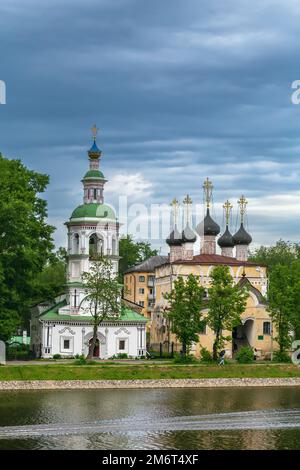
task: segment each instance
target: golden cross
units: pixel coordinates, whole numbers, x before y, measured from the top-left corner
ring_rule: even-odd
[[[192,204],[192,200],[190,196],[188,195],[187,194],[183,201],[184,206],[185,204],[186,212],[186,224],[190,223],[189,222],[189,213],[190,205]]]
[[[173,209],[173,213],[174,225],[177,225],[177,216],[178,212],[179,204],[178,200],[175,198],[174,198],[171,203],[170,205],[171,205]]]
[[[91,129],[94,141],[95,141],[99,130],[99,127],[98,129],[95,123],[94,125]]]
[[[210,205],[212,194],[213,185],[211,181],[210,181],[208,177],[207,178],[204,183],[203,186],[205,198],[205,201],[208,209],[210,206]]]
[[[225,211],[226,226],[227,225],[229,225],[230,213],[233,207],[233,206],[228,199],[224,204],[223,207]]]
[[[246,206],[248,203],[248,202],[244,196],[243,194],[238,201],[238,202],[240,209],[241,219],[241,223],[243,223],[244,219],[244,215],[246,211]]]

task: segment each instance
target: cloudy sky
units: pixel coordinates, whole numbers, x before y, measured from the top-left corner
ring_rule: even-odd
[[[28,167],[50,175],[51,181],[46,195],[49,205],[49,221],[57,227],[56,241],[59,246],[65,243],[64,223],[81,200],[81,179],[88,166],[86,151],[91,143],[90,127],[96,122],[101,131],[97,141],[103,152],[102,169],[109,182],[106,187],[106,201],[118,206],[118,195],[127,195],[129,204],[167,204],[175,195],[180,201],[188,192],[196,204],[202,204],[202,182],[208,175],[214,183],[214,215],[222,226],[222,204],[228,197],[234,204],[232,231],[236,223],[236,201],[242,193],[248,198],[248,222],[255,245],[271,244],[280,238],[296,241],[300,239],[300,105],[291,104],[292,82],[300,78],[299,58],[300,4],[298,0],[150,0],[0,0],[0,79],[7,83],[7,105],[0,105],[0,151],[9,158],[21,158]]]

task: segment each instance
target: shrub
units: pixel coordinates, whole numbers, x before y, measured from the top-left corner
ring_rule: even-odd
[[[125,353],[118,353],[117,355],[117,359],[127,359],[128,357],[129,356]]]
[[[59,354],[54,354],[53,357],[53,359],[61,359],[61,355]]]
[[[180,355],[176,354],[173,361],[174,363],[185,364],[193,363],[197,362],[196,358],[192,355],[186,354],[188,355]]]
[[[283,351],[284,352],[278,351],[274,351],[273,355],[273,359],[271,359],[275,362],[283,363],[287,363],[291,362],[291,358],[288,353]]]
[[[205,348],[201,348],[200,353],[200,361],[203,362],[213,362],[212,354]]]
[[[249,347],[242,347],[236,354],[235,359],[236,357],[237,362],[242,363],[252,363],[254,360],[254,354],[253,350]]]
[[[86,365],[87,363],[87,358],[86,360],[85,356],[81,355],[82,356],[78,355],[76,356],[78,356],[76,360],[74,362],[75,365]]]

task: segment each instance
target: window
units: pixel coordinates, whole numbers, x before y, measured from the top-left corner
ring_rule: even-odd
[[[263,325],[263,334],[268,335],[272,334],[271,333],[271,323],[269,322],[264,322]]]
[[[139,276],[139,282],[145,282],[145,276]]]
[[[139,301],[139,305],[143,307],[144,307],[144,301]]]
[[[66,338],[63,343],[63,348],[66,349],[70,349],[70,340],[66,340]]]
[[[119,340],[119,350],[120,350],[124,351],[125,349],[125,340]]]
[[[139,294],[144,294],[145,291],[144,288],[139,288]]]
[[[200,329],[199,333],[205,335],[206,333],[206,325],[207,324],[203,323]]]

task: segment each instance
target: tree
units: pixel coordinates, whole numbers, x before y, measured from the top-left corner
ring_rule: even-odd
[[[15,325],[19,326],[29,318],[29,308],[35,293],[34,280],[38,273],[42,271],[54,247],[52,237],[55,228],[46,223],[47,211],[47,202],[38,196],[44,192],[49,182],[49,177],[27,169],[19,160],[9,160],[0,155],[0,285],[0,309],[2,322],[0,318],[0,330],[4,337],[15,332]]]
[[[157,250],[151,248],[151,244],[147,242],[135,242],[131,235],[126,235],[128,236],[120,238],[119,247],[120,260],[119,265],[119,279],[122,283],[125,271],[129,268],[144,261],[149,258],[158,254]]]
[[[210,287],[208,290],[208,312],[206,318],[206,322],[211,329],[215,332],[215,339],[213,345],[213,359],[217,360],[219,350],[224,346],[224,342],[231,339],[231,336],[227,337],[223,335],[223,330],[232,330],[233,328],[241,323],[241,315],[245,309],[248,294],[245,288],[241,288],[239,285],[235,284],[229,270],[229,266],[216,266],[211,273],[212,282]]]
[[[277,330],[277,335],[274,339],[278,342],[280,353],[285,353],[291,345],[292,339],[291,331],[299,331],[300,327],[300,261],[295,261],[289,265],[278,265],[271,271],[269,280],[268,301],[268,310]]]
[[[41,301],[46,300],[53,301],[58,294],[62,293],[66,280],[67,256],[65,248],[60,247],[56,253],[53,253],[41,272],[37,275],[33,282],[34,292],[35,290],[34,298],[32,299],[32,303],[37,303]]]
[[[250,255],[249,260],[255,262],[259,265],[260,264],[266,265],[270,272],[278,265],[289,265],[296,260],[300,260],[300,244],[294,243],[288,241],[278,240],[275,246],[266,247],[262,246],[256,250]]]
[[[106,319],[112,321],[118,319],[120,316],[120,307],[121,309],[120,298],[121,290],[117,278],[113,272],[113,267],[112,262],[106,257],[100,256],[95,258],[89,272],[84,273],[82,277],[83,282],[85,285],[86,295],[81,304],[86,304],[85,309],[89,312],[92,317],[93,331],[92,341],[89,348],[88,358],[92,358],[97,339],[97,333],[99,325]]]
[[[184,356],[190,349],[192,343],[198,341],[198,335],[204,322],[201,319],[201,310],[204,294],[204,289],[199,284],[199,277],[192,274],[190,274],[185,282],[182,276],[175,280],[174,287],[170,293],[164,294],[164,298],[169,301],[169,309],[165,311],[165,316],[170,320],[171,330],[178,338],[182,345],[182,349]]]

